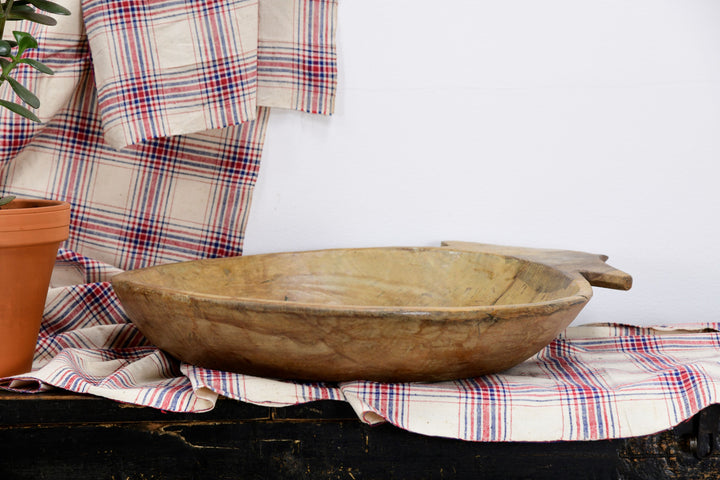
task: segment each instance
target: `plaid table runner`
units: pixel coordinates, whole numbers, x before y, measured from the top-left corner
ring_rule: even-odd
[[[63,249],[59,254],[50,291],[32,373],[0,380],[0,388],[28,392],[42,391],[52,386],[170,411],[201,412],[213,409],[218,395],[266,406],[284,406],[324,399],[349,401],[362,421],[373,424],[385,421],[414,432],[474,441],[524,441],[593,440],[650,434],[675,426],[707,406],[720,401],[720,324],[661,327],[636,327],[611,324],[571,327],[534,357],[501,374],[437,383],[386,384],[362,381],[339,383],[307,383],[273,380],[201,368],[175,360],[148,343],[123,312],[108,280],[121,270]]]

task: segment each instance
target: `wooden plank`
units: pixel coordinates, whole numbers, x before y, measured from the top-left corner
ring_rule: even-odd
[[[528,478],[557,478],[563,473],[586,472],[585,478],[610,478],[617,457],[611,441],[590,450],[576,443],[566,446],[554,445],[540,453],[530,445],[518,444],[483,445],[413,435],[388,425],[373,428],[350,421],[320,422],[273,422],[239,421],[234,423],[170,423],[104,424],[0,429],[0,442],[4,447],[3,459],[0,463],[0,478],[44,478],[191,479],[195,478],[228,479],[247,478],[268,479],[321,478],[390,479],[459,478],[511,478],[515,475]]]
[[[214,412],[202,414],[170,414],[151,409],[131,407],[94,397],[55,392],[41,395],[0,394],[0,479],[181,479],[409,479],[525,478],[554,480],[561,478],[644,480],[699,478],[720,478],[720,457],[716,440],[711,441],[709,455],[697,458],[696,420],[660,434],[630,439],[591,442],[509,443],[478,443],[417,435],[386,424],[372,427],[358,421],[349,405],[342,402],[325,401],[285,408],[267,408],[221,398]]]

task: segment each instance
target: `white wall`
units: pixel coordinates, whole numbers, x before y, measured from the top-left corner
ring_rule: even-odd
[[[245,254],[338,247],[406,245],[437,245],[444,239],[579,250],[610,255],[609,263],[633,275],[636,284],[629,293],[600,289],[575,323],[615,321],[638,324],[720,322],[720,4],[717,0],[410,0],[340,0],[339,30],[340,75],[336,114],[328,119],[279,110],[272,112],[261,172],[246,234]]]

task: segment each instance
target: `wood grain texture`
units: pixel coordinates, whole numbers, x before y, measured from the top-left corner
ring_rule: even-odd
[[[458,241],[443,241],[441,245],[451,248],[462,250],[495,253],[520,259],[537,262],[556,268],[571,274],[581,274],[592,286],[622,290],[629,290],[632,286],[632,276],[605,263],[609,256],[568,250],[541,249],[522,247],[514,247]]]
[[[557,253],[523,251],[525,258],[511,247],[509,256],[500,248],[463,244],[458,247],[422,248],[415,247],[343,249],[260,255],[177,263],[128,272],[113,277],[113,285],[129,317],[154,344],[186,362],[217,369],[268,377],[326,381],[369,380],[392,382],[449,380],[498,372],[511,367],[537,353],[570,324],[591,297],[592,289],[582,272],[594,271],[584,263],[560,262]],[[613,271],[602,272],[604,283],[612,283]]]

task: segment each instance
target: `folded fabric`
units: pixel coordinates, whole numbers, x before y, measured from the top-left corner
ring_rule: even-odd
[[[572,327],[532,358],[500,374],[442,383],[390,385],[362,382],[343,385],[342,392],[368,422],[383,419],[408,430],[426,434],[480,441],[527,441],[594,440],[630,437],[655,433],[675,426],[707,406],[720,401],[719,325],[695,325],[692,331],[675,331],[668,327],[646,328],[609,324]]]

